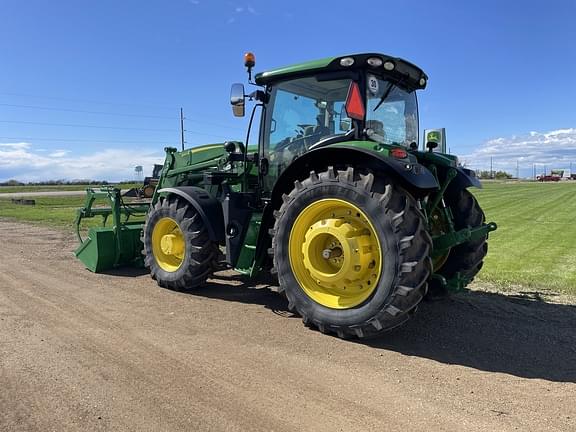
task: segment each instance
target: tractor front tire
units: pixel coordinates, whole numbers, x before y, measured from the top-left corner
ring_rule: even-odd
[[[150,270],[152,278],[156,280],[159,286],[166,288],[180,291],[192,289],[203,285],[214,270],[217,262],[218,252],[217,244],[209,239],[207,228],[197,211],[185,200],[176,196],[159,200],[147,216],[143,232],[145,264]]]
[[[427,280],[431,271],[431,239],[426,230],[426,224],[417,202],[409,193],[386,179],[369,172],[360,173],[351,168],[337,171],[330,167],[320,174],[312,171],[307,179],[294,182],[294,189],[283,197],[283,203],[275,215],[271,252],[279,281],[280,291],[285,293],[291,310],[301,315],[305,324],[342,338],[359,338],[372,337],[400,325],[410,318],[427,292]]]

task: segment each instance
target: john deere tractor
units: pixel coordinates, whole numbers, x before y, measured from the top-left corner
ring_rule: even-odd
[[[124,203],[117,189],[90,190],[86,206],[79,210],[78,221],[94,215],[113,216],[113,226],[92,228],[75,253],[92,271],[103,271],[116,266],[143,263],[160,286],[176,290],[191,290],[205,283],[215,270],[227,267],[253,278],[263,273],[277,276],[280,293],[285,294],[290,309],[302,316],[305,325],[342,337],[370,337],[398,326],[411,317],[424,297],[463,290],[480,270],[487,251],[488,233],[496,229],[495,223],[485,223],[484,214],[468,187],[482,187],[473,172],[459,165],[458,158],[442,151],[437,140],[418,145],[418,113],[416,91],[426,88],[428,78],[420,68],[400,58],[371,53],[321,59],[256,74],[252,83],[253,54],[247,53],[244,58],[253,90],[247,94],[242,84],[233,84],[230,97],[234,115],[244,117],[246,102],[253,103],[246,142],[231,141],[186,149],[166,148],[166,158],[151,203]],[[108,209],[92,208],[93,199],[105,196],[112,203]],[[132,218],[140,212],[146,220]],[[259,128],[253,126],[258,118]]]

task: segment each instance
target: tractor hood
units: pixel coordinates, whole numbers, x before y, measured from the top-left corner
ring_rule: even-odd
[[[179,153],[180,157],[185,158],[189,158],[191,164],[198,164],[217,159],[225,155],[226,153],[224,149],[224,143],[217,143],[215,144],[210,144],[194,147],[183,151]]]

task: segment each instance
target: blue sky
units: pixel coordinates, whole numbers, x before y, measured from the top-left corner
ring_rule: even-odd
[[[522,175],[531,175],[534,163],[566,168],[572,159],[576,167],[576,1],[407,1],[299,1],[216,1],[212,0],[82,1],[0,0],[0,181],[10,178],[29,180],[88,177],[113,180],[133,178],[133,166],[143,164],[148,173],[153,162],[163,160],[163,146],[179,144],[179,107],[185,108],[187,137],[188,146],[244,138],[246,120],[233,118],[228,102],[230,83],[247,81],[241,58],[245,50],[255,51],[258,71],[301,61],[348,53],[374,51],[400,56],[421,66],[430,77],[428,88],[420,93],[420,127],[447,127],[448,146],[472,168],[487,167],[492,156],[496,167],[514,171],[519,159]]]

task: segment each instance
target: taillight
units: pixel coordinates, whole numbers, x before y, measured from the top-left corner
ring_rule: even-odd
[[[399,159],[403,159],[407,157],[407,152],[405,149],[399,148],[392,148],[390,151],[390,155],[395,158]]]
[[[349,117],[358,120],[363,120],[365,113],[365,109],[364,105],[359,88],[358,84],[355,82],[351,82],[346,100],[346,111]]]

